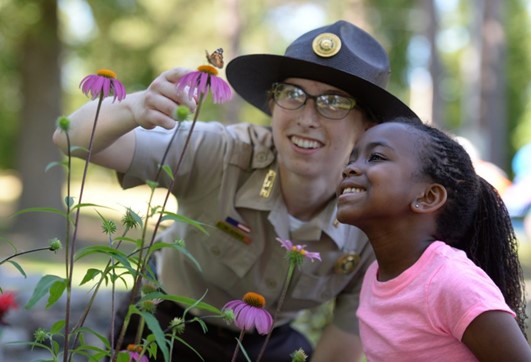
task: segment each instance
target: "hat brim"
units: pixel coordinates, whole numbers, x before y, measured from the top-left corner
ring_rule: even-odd
[[[271,116],[269,104],[268,93],[273,83],[282,81],[290,77],[310,79],[331,85],[345,91],[357,100],[361,108],[370,110],[379,122],[389,121],[397,117],[419,118],[411,109],[396,97],[382,88],[368,81],[337,69],[306,61],[285,56],[268,54],[251,54],[237,57],[230,61],[226,69],[226,77],[233,88],[244,100]]]

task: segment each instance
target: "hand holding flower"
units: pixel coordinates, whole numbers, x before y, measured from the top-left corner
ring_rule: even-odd
[[[138,125],[144,128],[149,129],[159,126],[168,129],[172,129],[175,125],[174,112],[178,105],[183,105],[189,108],[192,113],[197,109],[197,99],[184,91],[176,92],[176,85],[182,77],[191,72],[191,70],[186,68],[175,68],[164,72],[153,81],[146,90],[138,94],[141,99],[131,104],[131,110],[135,120]]]

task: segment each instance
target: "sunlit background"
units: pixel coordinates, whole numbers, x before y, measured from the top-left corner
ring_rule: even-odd
[[[52,237],[64,238],[64,219],[43,213],[14,214],[19,210],[31,207],[62,207],[65,193],[65,174],[61,167],[46,168],[48,164],[63,159],[50,140],[57,117],[69,114],[89,100],[79,90],[79,82],[84,76],[102,68],[114,69],[129,93],[145,89],[155,77],[163,71],[176,66],[193,68],[205,61],[205,51],[223,47],[226,61],[240,54],[257,53],[282,53],[291,41],[308,30],[342,19],[351,21],[375,36],[389,52],[393,71],[388,89],[413,108],[421,118],[468,140],[478,156],[478,162],[488,161],[507,182],[498,189],[502,192],[531,168],[530,155],[522,165],[522,175],[518,175],[512,164],[514,154],[531,140],[531,0],[326,0],[321,1],[165,0],[0,0],[0,259],[15,251],[46,245]],[[147,188],[121,191],[113,173],[91,165],[85,201],[108,207],[103,213],[117,220],[128,206],[142,214],[147,204]],[[224,106],[208,104],[202,114],[204,120],[218,120],[228,123],[244,121],[267,125],[268,117],[237,99]],[[61,255],[40,255],[21,259],[28,271],[37,274],[61,268]],[[86,211],[81,237],[86,244],[105,241],[97,215]],[[531,265],[531,247],[525,231],[524,215],[516,215],[515,224],[521,243],[521,257],[527,272]],[[0,276],[12,275],[10,283],[19,284],[25,279],[9,266],[1,265]],[[77,190],[82,163],[74,162],[73,190]],[[13,285],[0,277],[0,288]],[[177,209],[177,200],[171,200],[170,208]]]

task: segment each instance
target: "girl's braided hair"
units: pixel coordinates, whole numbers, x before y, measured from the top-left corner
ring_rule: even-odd
[[[519,326],[525,335],[526,304],[523,274],[518,257],[517,241],[509,214],[503,201],[494,187],[476,173],[472,162],[466,150],[454,139],[442,131],[428,125],[419,123],[418,120],[400,119],[400,122],[406,123],[418,131],[420,171],[420,176],[428,176],[435,182],[445,186],[447,193],[447,201],[437,218],[437,229],[435,237],[458,249],[465,251],[468,257],[486,272],[500,289],[509,307],[516,313]]]

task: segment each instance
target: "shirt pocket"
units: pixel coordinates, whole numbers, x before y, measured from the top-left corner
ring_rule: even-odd
[[[320,304],[334,298],[341,293],[357,293],[353,280],[359,278],[361,283],[363,264],[359,258],[349,272],[337,271],[336,268],[351,253],[347,253],[340,251],[321,252],[322,262],[309,263],[307,260],[302,267],[293,287],[291,295],[294,299],[305,300],[310,303]]]
[[[255,263],[257,256],[253,254],[244,242],[213,226],[208,228],[208,235],[196,229],[190,230],[188,235],[187,248],[200,265],[202,269],[205,280],[226,287],[231,286],[235,284],[248,273]]]
[[[321,304],[337,296],[345,288],[352,278],[354,274],[343,275],[332,273],[325,275],[317,275],[303,272],[298,279],[291,294],[293,299],[305,300],[310,303]]]

